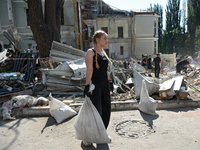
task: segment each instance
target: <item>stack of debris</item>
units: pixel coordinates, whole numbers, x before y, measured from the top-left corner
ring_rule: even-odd
[[[43,74],[42,76],[43,84],[45,84],[47,88],[46,90],[48,91],[61,92],[71,92],[82,91],[85,84],[85,81],[86,67],[84,59],[85,55],[85,52],[79,50],[69,46],[53,41],[52,46],[51,54],[50,54],[52,62],[53,61],[59,61],[61,64],[54,69],[45,69],[41,68],[40,70]]]

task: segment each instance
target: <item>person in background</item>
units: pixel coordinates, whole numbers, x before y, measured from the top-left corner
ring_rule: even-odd
[[[138,62],[136,63],[141,64],[141,59],[138,59]]]
[[[200,65],[200,53],[198,53],[198,55],[196,59],[198,65]]]
[[[148,60],[147,58],[147,62],[148,76],[151,77],[152,77],[151,73],[152,69],[152,63],[151,65],[152,61],[151,55],[150,54]]]
[[[142,60],[142,66],[146,69],[147,68],[147,64],[146,57],[145,55]]]
[[[180,55],[177,55],[176,60],[176,64],[181,60]]]
[[[123,63],[125,69],[127,69],[127,63],[125,58],[125,61]]]
[[[192,57],[190,56],[188,56],[187,59],[183,59],[177,63],[176,68],[176,73],[179,74],[180,74],[181,70],[184,70],[188,68],[192,68],[191,67],[189,64],[192,59]]]
[[[128,60],[127,67],[128,68],[130,68],[130,60]]]
[[[153,61],[155,64],[155,77],[158,78],[159,78],[160,69],[161,63],[161,61],[160,54],[157,54],[157,58],[156,56]]]
[[[106,47],[108,42],[108,34],[101,30],[97,30],[92,37],[94,45],[94,48],[88,49],[86,53],[85,60],[87,69],[86,70],[86,80],[84,92],[84,96],[87,95],[91,100],[94,105],[98,111],[103,121],[105,128],[107,129],[109,123],[111,111],[111,100],[110,91],[113,91],[113,84],[111,79],[107,70],[109,62],[111,66],[112,64],[111,60],[108,57],[102,47]],[[95,86],[95,89],[90,94],[89,90],[91,81]],[[86,141],[82,141],[85,146],[90,146],[93,144]]]

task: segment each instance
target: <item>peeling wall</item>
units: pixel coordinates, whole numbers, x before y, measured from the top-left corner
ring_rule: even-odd
[[[129,21],[125,16],[124,18],[120,17],[112,17],[107,18],[99,18],[95,19],[97,20],[97,28],[100,29],[102,28],[100,27],[108,27],[108,30],[109,38],[118,38],[118,27],[123,27],[123,36],[124,38],[128,38],[128,30],[129,28],[128,24],[129,26],[128,21]]]
[[[123,59],[127,58],[131,56],[131,17],[121,17],[117,16],[119,17],[113,17],[99,18],[95,19],[97,20],[97,30],[101,29],[103,27],[107,27],[108,31],[108,44],[106,48],[105,46],[105,49],[109,49],[109,57],[110,57],[114,59]],[[123,27],[123,38],[119,38],[118,35],[118,27]],[[123,48],[123,55],[120,55],[120,49],[121,45]]]

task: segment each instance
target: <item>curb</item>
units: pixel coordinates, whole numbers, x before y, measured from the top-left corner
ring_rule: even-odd
[[[16,108],[12,110],[12,114],[17,117],[36,117],[49,116],[50,114],[50,108],[49,106],[45,106],[43,107],[36,107],[24,108],[22,109]],[[172,100],[168,101],[157,101],[158,105],[156,110],[163,109],[182,108],[185,107],[199,107],[200,105],[200,100],[195,101],[191,100],[178,100],[180,101],[175,100]],[[138,108],[138,102],[135,100],[130,100],[130,101],[123,102],[125,101],[119,102],[112,102],[111,105],[111,109],[112,111],[129,110],[137,110]],[[76,103],[74,104],[70,104],[69,106],[74,110],[78,112],[82,105],[82,103]],[[3,117],[2,114],[3,113],[0,113],[0,117]]]

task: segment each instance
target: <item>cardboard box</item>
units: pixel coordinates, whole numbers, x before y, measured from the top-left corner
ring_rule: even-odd
[[[171,90],[160,90],[159,93],[159,97],[162,99],[160,100],[164,99],[167,100],[168,99],[172,99],[175,94],[175,92]]]
[[[161,98],[162,99],[168,99],[167,91],[165,90],[161,90],[160,92],[159,90],[159,95]]]
[[[189,95],[188,92],[181,92],[179,93],[178,94],[178,99],[186,100],[188,95]]]

